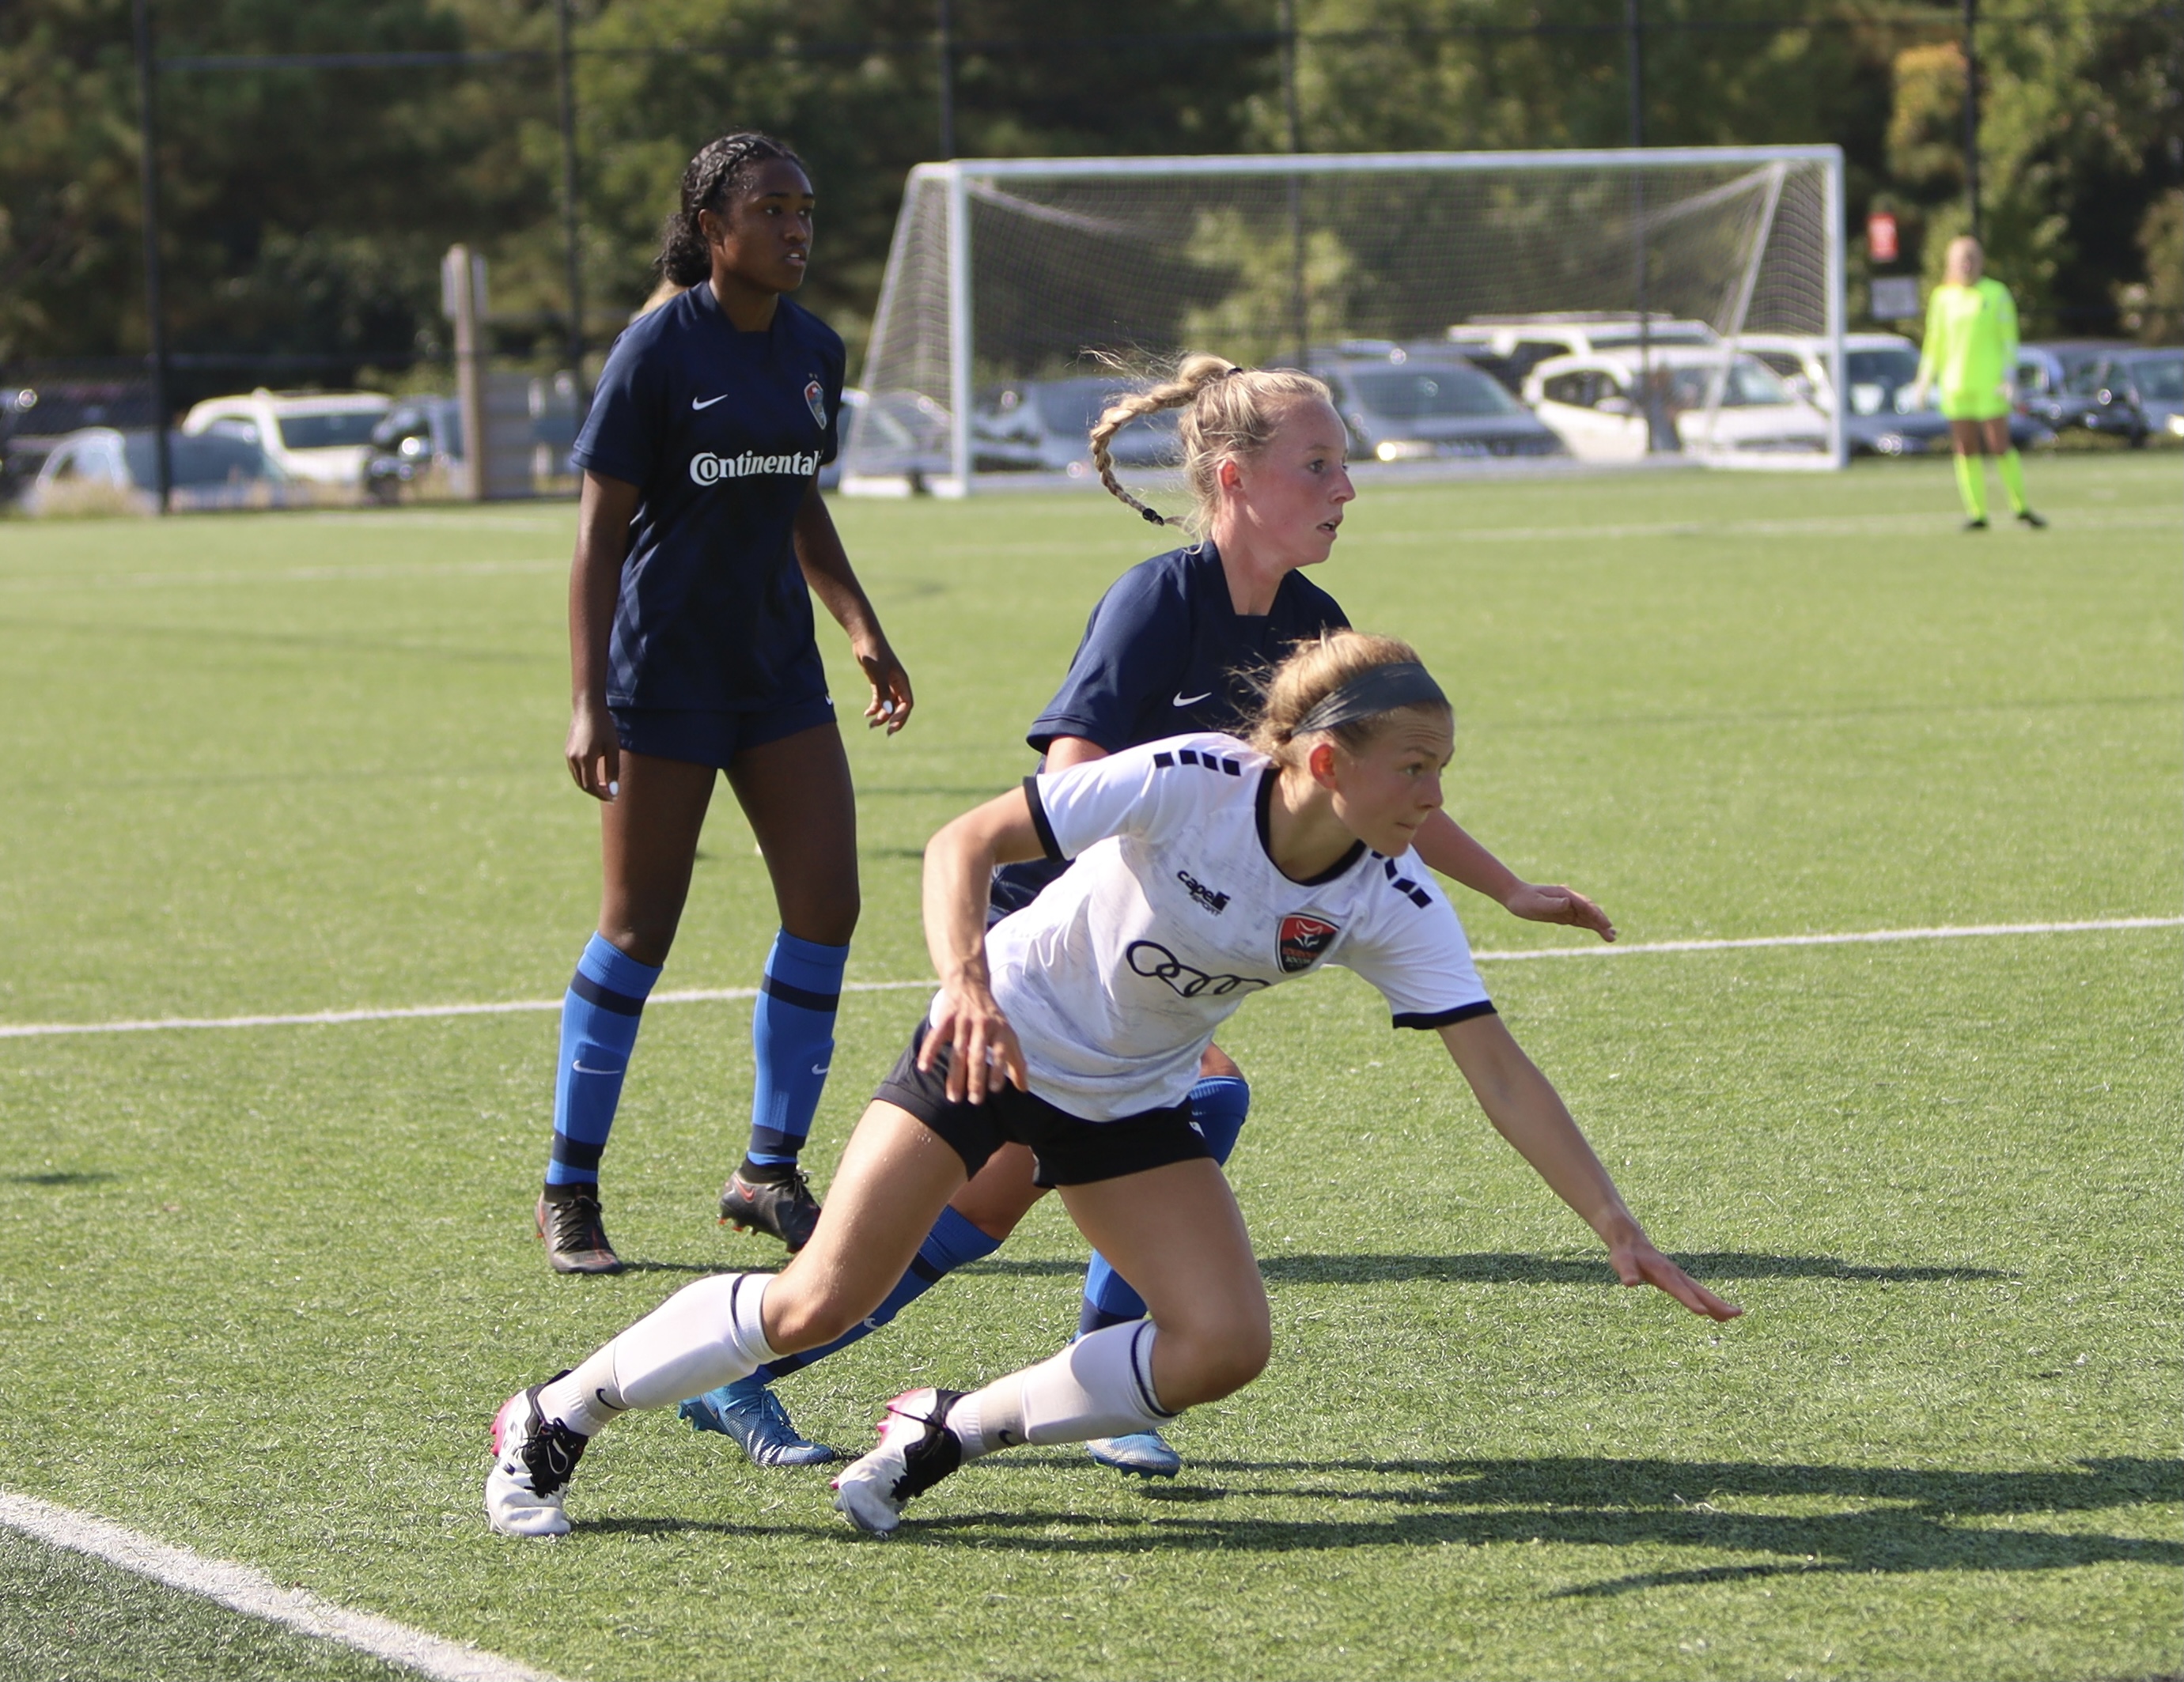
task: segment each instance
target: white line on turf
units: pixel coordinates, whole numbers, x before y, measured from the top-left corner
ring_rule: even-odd
[[[2184,916],[1948,927],[1516,950],[1474,951],[1477,962],[1617,957],[1761,949],[1808,947],[2184,927]],[[326,1025],[560,1011],[564,1000],[549,999],[198,1018],[157,1018],[97,1022],[0,1024],[0,1039],[184,1030]],[[649,996],[653,1005],[744,1000],[758,996],[753,987],[661,991]],[[934,982],[924,979],[845,983],[844,993],[875,993],[930,989]]]
[[[551,1674],[376,1615],[348,1610],[303,1590],[284,1588],[258,1569],[163,1543],[120,1525],[35,1498],[0,1490],[0,1525],[58,1547],[92,1557],[170,1587],[319,1639],[327,1640],[445,1682],[557,1682]]]

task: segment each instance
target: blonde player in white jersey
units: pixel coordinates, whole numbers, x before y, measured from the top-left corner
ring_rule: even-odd
[[[928,1014],[853,1135],[811,1243],[779,1275],[723,1274],[690,1285],[565,1374],[511,1396],[497,1415],[485,1506],[494,1529],[517,1536],[566,1533],[565,1487],[590,1437],[628,1408],[663,1406],[838,1335],[881,1303],[949,1198],[1006,1142],[1026,1144],[1078,1228],[1146,1299],[1148,1318],[1089,1334],[1050,1359],[970,1392],[919,1389],[889,1403],[878,1446],[836,1479],[837,1507],[861,1530],[893,1531],[906,1501],[969,1460],[1025,1443],[1054,1445],[1146,1430],[1249,1384],[1268,1361],[1272,1334],[1261,1275],[1230,1188],[1190,1122],[1188,1097],[1205,1046],[1246,997],[1331,962],[1352,969],[1383,992],[1397,1026],[1437,1030],[1492,1123],[1601,1238],[1623,1283],[1658,1286],[1694,1312],[1724,1321],[1741,1312],[1690,1278],[1651,1244],[1556,1093],[1504,1028],[1479,983],[1459,920],[1410,847],[1418,828],[1437,810],[1454,727],[1446,699],[1405,643],[1344,631],[1295,653],[1276,671],[1251,743],[1210,733],[1171,738],[1039,777],[953,822],[927,849],[923,907],[929,952],[942,982]],[[1061,880],[988,933],[983,916],[994,866],[1041,855],[1076,860]]]

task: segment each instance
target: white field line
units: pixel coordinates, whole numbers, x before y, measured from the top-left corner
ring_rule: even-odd
[[[162,1018],[92,1023],[27,1024],[0,1025],[0,1039],[94,1033],[129,1033],[176,1029],[214,1029],[331,1025],[359,1022],[560,1011],[564,1000],[554,999],[347,1010],[210,1018]],[[659,991],[650,995],[648,1004],[677,1004],[751,1000],[759,996],[755,987]],[[933,987],[931,980],[845,983],[844,992],[885,992]]]
[[[220,568],[147,571],[61,571],[0,576],[0,588],[16,590],[53,589],[80,590],[90,586],[176,587],[230,584],[254,586],[270,583],[566,573],[570,564],[566,559],[523,559],[476,561],[328,563],[260,569]]]
[[[286,1589],[259,1570],[164,1544],[123,1526],[35,1498],[0,1490],[0,1525],[58,1547],[90,1556],[174,1589],[219,1603],[237,1612],[351,1648],[445,1682],[557,1682],[549,1673],[372,1614],[348,1610],[302,1590]]]
[[[1681,537],[1738,537],[1918,536],[1953,528],[1953,516],[1908,513],[1719,521],[1677,521],[1593,525],[1396,530],[1373,532],[1366,541],[1374,543],[1457,545],[1501,542],[1564,542]],[[2072,532],[2086,531],[2169,530],[2184,526],[2177,513],[2161,509],[2072,510],[2064,523]]]
[[[2184,927],[2184,916],[1967,926],[1546,948],[1523,950],[1474,950],[1474,959],[1481,963],[1556,959],[1592,959],[1726,950],[1825,946]],[[309,1026],[560,1011],[564,1001],[550,999],[198,1018],[159,1018],[99,1022],[0,1024],[0,1039],[159,1031]],[[744,1000],[758,996],[754,987],[661,991],[650,995],[650,1005]],[[926,979],[845,983],[844,993],[878,993],[929,989],[936,983]]]

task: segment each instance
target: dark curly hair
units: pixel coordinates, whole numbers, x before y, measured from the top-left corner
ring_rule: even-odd
[[[711,257],[698,220],[701,211],[722,212],[748,172],[760,163],[778,159],[805,168],[802,159],[783,142],[755,131],[727,135],[707,144],[691,159],[682,177],[679,210],[663,225],[660,250],[654,265],[663,279],[685,288],[710,276]]]

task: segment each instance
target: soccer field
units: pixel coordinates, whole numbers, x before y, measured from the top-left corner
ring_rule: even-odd
[[[1413,639],[1457,705],[1452,810],[1520,872],[1599,897],[1634,950],[1547,958],[1580,941],[1454,892],[1503,1015],[1564,1094],[1657,1241],[1747,1313],[1720,1328],[1615,1284],[1596,1244],[1485,1125],[1434,1036],[1391,1033],[1377,994],[1339,972],[1255,1000],[1224,1036],[1257,1094],[1232,1171],[1271,1285],[1277,1350],[1262,1381],[1178,1425],[1184,1475],[1150,1489],[1045,1449],[982,1462],[917,1501],[892,1541],[856,1536],[828,1510],[825,1468],[761,1472],[667,1413],[632,1417],[586,1457],[560,1544],[490,1536],[478,1501],[492,1410],[707,1270],[777,1262],[778,1247],[716,1226],[713,1195],[743,1144],[750,1074],[747,999],[663,1000],[649,1012],[604,1178],[621,1277],[550,1275],[529,1217],[549,1139],[554,1011],[597,906],[596,816],[563,771],[568,507],[0,525],[0,703],[14,729],[16,794],[0,807],[0,1492],[55,1502],[563,1678],[2155,1678],[2184,1672],[2177,1166],[2184,1136],[2184,513],[2176,458],[2114,453],[2029,463],[2049,532],[1959,536],[1946,467],[1365,487],[1321,582],[1362,626]],[[866,908],[811,1161],[818,1184],[919,1007],[918,851],[932,829],[1029,768],[1020,731],[1056,686],[1095,598],[1150,534],[1104,498],[836,504],[837,518],[920,693],[901,738],[855,737]],[[0,1673],[14,1678],[395,1676],[396,1669],[0,1529]],[[861,1451],[882,1400],[913,1384],[978,1382],[1050,1352],[1073,1326],[1083,1246],[1050,1200],[1003,1250],[781,1392],[809,1434]],[[749,989],[776,922],[760,860],[724,793],[662,993]],[[1975,928],[1967,938],[1781,945],[1780,937]]]

